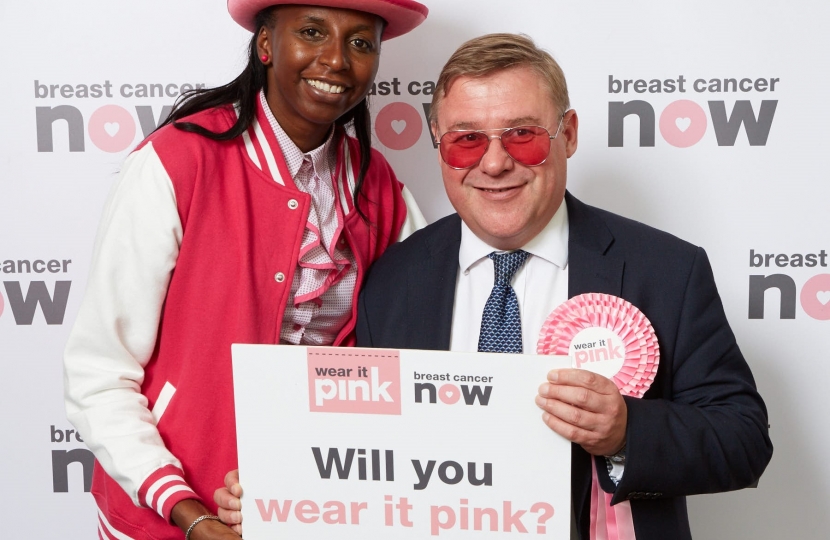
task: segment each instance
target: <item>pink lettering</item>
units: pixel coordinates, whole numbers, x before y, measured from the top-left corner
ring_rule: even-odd
[[[608,348],[611,354],[611,359],[623,359],[623,357],[620,353],[620,346],[613,347],[612,339],[608,338]]]
[[[330,501],[324,504],[324,512],[322,516],[323,523],[331,524],[346,524],[346,507],[342,502],[336,501]]]
[[[368,509],[368,504],[364,502],[350,502],[348,511],[346,503],[339,501],[328,501],[323,504],[322,521],[329,525],[350,523],[356,525],[360,525],[360,511]],[[270,500],[254,499],[262,521],[271,522],[275,516],[278,522],[285,523],[290,517],[293,500],[285,500],[281,503],[277,500]],[[316,502],[309,500],[300,500],[294,507],[294,516],[300,523],[311,524],[317,522],[320,518],[320,507]]]
[[[500,518],[498,509],[486,507],[468,507],[468,499],[460,499],[460,504],[457,510],[450,506],[430,506],[430,532],[432,536],[438,536],[441,532],[453,529],[498,532]],[[512,501],[502,501],[501,532],[529,533],[522,519],[529,511],[525,509],[513,510]],[[554,515],[553,506],[547,503],[538,502],[532,505],[529,512],[536,516],[537,534],[544,534],[547,530],[548,522]],[[472,523],[470,523],[470,514],[472,514]],[[487,517],[487,524],[483,522]],[[387,504],[392,506],[388,500]]]
[[[295,506],[295,517],[302,523],[313,523],[317,521],[319,512],[319,508],[317,504],[309,500],[302,500]]]
[[[358,525],[360,517],[360,511],[367,509],[367,503],[363,502],[362,503],[352,502],[351,505],[351,524]]]
[[[267,509],[265,506],[265,502],[261,499],[256,499],[255,501],[262,520],[270,523],[275,515],[279,522],[286,522],[292,504],[292,500],[284,500],[282,507],[277,500],[269,500]]]
[[[498,523],[499,519],[497,510],[490,508],[474,508],[474,530],[483,530],[482,522],[484,517],[488,517],[489,529],[490,531],[494,532],[498,531]]]
[[[452,528],[455,524],[456,519],[454,510],[447,506],[431,506],[431,533],[433,536],[437,536],[441,529],[447,530]]]
[[[511,532],[515,526],[516,531],[522,533],[527,533],[527,530],[521,520],[522,516],[528,511],[524,510],[518,510],[514,513],[512,513],[512,501],[503,501],[503,532]]]

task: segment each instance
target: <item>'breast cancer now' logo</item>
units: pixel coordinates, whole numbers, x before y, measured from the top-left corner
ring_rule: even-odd
[[[356,413],[401,415],[400,359],[398,351],[377,349],[353,349],[340,351],[327,348],[308,348],[307,353],[309,393],[309,406],[311,412]]]
[[[688,99],[677,99],[665,105],[657,120],[653,99],[660,101],[689,93],[699,94],[700,98],[705,98],[715,137],[718,146],[735,146],[742,128],[749,146],[766,146],[778,104],[778,99],[748,100],[777,92],[776,85],[780,86],[781,80],[777,77],[750,78],[746,77],[690,78],[680,75],[676,78],[656,79],[618,79],[613,75],[608,76],[608,93],[613,94],[649,94],[649,100],[608,101],[608,147],[623,147],[624,142],[626,118],[632,118],[634,125],[639,124],[639,147],[655,147],[656,127],[667,144],[679,148],[687,148],[695,145],[702,140],[709,126],[706,110],[696,101]],[[742,98],[734,99],[713,99],[717,96]]]

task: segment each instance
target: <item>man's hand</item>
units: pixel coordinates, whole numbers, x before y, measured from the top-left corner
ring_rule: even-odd
[[[627,406],[614,382],[602,376],[585,370],[575,369],[562,369],[549,372],[548,381],[540,386],[536,402],[544,412],[542,416],[544,422],[554,431],[567,439],[580,445],[592,455],[603,456],[611,455],[619,451],[625,444],[627,421]]]
[[[242,534],[242,525],[241,504],[242,488],[239,482],[238,468],[227,473],[225,477],[225,487],[216,490],[214,494],[214,500],[218,506],[218,515],[222,521],[230,526],[234,531],[240,535]]]

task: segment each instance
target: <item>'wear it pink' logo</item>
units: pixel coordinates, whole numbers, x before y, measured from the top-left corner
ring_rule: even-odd
[[[309,396],[310,412],[356,413],[401,415],[400,364],[399,352],[394,350],[363,349],[307,348]]]

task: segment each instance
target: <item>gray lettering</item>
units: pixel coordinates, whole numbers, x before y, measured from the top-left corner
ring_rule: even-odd
[[[419,460],[411,460],[412,463],[418,478],[418,483],[414,485],[414,490],[422,490],[426,488],[437,461],[432,460],[428,461],[426,470],[424,471]]]
[[[428,383],[415,383],[414,387],[415,395],[415,403],[422,403],[424,390],[427,390],[428,394],[428,403],[436,403],[436,388],[434,384]]]
[[[765,292],[771,288],[775,288],[779,290],[780,294],[780,319],[795,319],[796,299],[796,285],[794,281],[790,276],[783,274],[774,274],[769,276],[759,275],[750,275],[749,290],[749,307],[748,311],[749,319],[763,319],[765,307]]]
[[[56,120],[66,120],[68,128],[69,148],[70,152],[84,152],[84,121],[81,112],[75,107],[68,105],[61,105],[56,107],[36,107],[36,123],[38,152],[53,152],[53,125]]]
[[[68,467],[70,463],[81,463],[83,468],[84,491],[88,493],[91,489],[92,478],[94,465],[94,457],[91,451],[84,449],[74,449],[69,451],[63,450],[52,450],[53,493],[66,493],[69,491],[68,480]]]
[[[136,111],[144,137],[147,137],[160,126],[169,115],[173,107],[165,104],[162,108],[158,121],[155,120],[151,106],[136,106]]]
[[[12,310],[17,325],[32,325],[37,306],[39,304],[48,325],[58,325],[63,323],[67,303],[71,285],[71,281],[56,281],[54,291],[55,296],[51,297],[44,281],[34,281],[30,282],[26,297],[23,297],[20,282],[12,281],[5,281],[4,285],[8,298],[8,302]]]
[[[608,147],[622,147],[624,136],[624,118],[632,114],[638,116],[640,130],[639,143],[640,147],[655,147],[655,115],[653,107],[647,101],[637,100],[626,102],[609,102],[608,131]]]
[[[476,475],[476,463],[472,462],[468,462],[468,480],[471,485],[476,486],[484,485],[488,486],[492,486],[492,463],[484,463],[484,475],[480,480]]]
[[[439,477],[445,484],[453,485],[459,483],[462,479],[463,481],[464,473],[463,467],[459,463],[452,461],[442,462],[438,470]],[[448,469],[452,469],[453,472],[451,478],[448,474]]]
[[[708,101],[713,126],[719,146],[734,146],[740,127],[744,125],[750,146],[762,146],[766,144],[777,105],[777,100],[762,100],[760,110],[756,120],[751,102],[747,100],[738,100],[734,105],[731,116],[727,117],[724,101]]]

